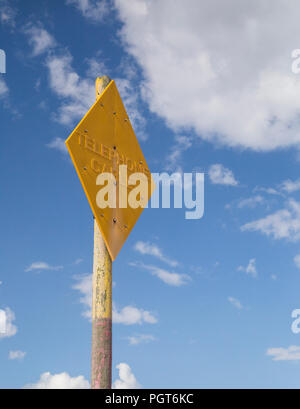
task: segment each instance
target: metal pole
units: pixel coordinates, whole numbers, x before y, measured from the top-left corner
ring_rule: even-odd
[[[112,367],[112,261],[103,239],[96,220],[94,220],[94,247],[92,291],[92,352],[91,385],[92,389],[111,389]],[[96,98],[97,100],[111,81],[109,77],[105,76],[96,79]]]

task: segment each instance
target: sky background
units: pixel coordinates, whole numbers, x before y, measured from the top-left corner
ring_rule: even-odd
[[[300,48],[299,1],[189,0],[188,8],[184,0],[123,0],[105,1],[83,0],[0,0],[0,48],[7,53],[7,73],[0,75],[0,182],[1,186],[0,241],[0,309],[7,319],[7,333],[0,335],[0,388],[88,388],[90,380],[91,330],[90,313],[93,236],[93,217],[74,168],[63,143],[94,101],[94,81],[97,76],[108,75],[115,80],[150,168],[152,172],[205,172],[205,214],[201,220],[185,220],[185,209],[145,209],[113,265],[113,380],[116,388],[300,388],[300,335],[292,332],[292,311],[300,307],[300,150],[300,77],[292,69],[292,51]]]

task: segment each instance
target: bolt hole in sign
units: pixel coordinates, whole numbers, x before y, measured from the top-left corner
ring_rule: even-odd
[[[149,200],[155,188],[154,182],[116,86],[115,82],[111,81],[104,91],[77,126],[65,142],[103,237],[112,260],[116,258],[126,240]]]

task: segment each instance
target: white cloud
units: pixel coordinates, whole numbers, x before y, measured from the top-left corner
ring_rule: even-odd
[[[253,190],[253,192],[262,192],[272,195],[282,195],[279,191],[273,188],[269,188],[256,186]]]
[[[94,81],[90,79],[81,79],[77,73],[73,71],[71,64],[72,62],[72,58],[69,54],[60,56],[56,55],[52,56],[47,59],[46,64],[49,71],[49,85],[52,90],[62,101],[56,116],[57,121],[65,125],[69,125],[80,118],[82,118],[93,104],[95,99],[95,88]]]
[[[75,377],[71,377],[68,373],[64,372],[59,374],[50,375],[52,374],[50,372],[46,372],[41,375],[39,380],[36,383],[24,385],[23,389],[89,389],[90,387],[89,382],[82,376]]]
[[[98,62],[94,59],[87,61],[88,68],[86,78],[82,78],[72,69],[72,58],[70,54],[64,55],[54,55],[48,58],[46,62],[50,78],[49,83],[52,90],[59,98],[62,101],[55,119],[65,125],[71,125],[75,121],[81,119],[95,102],[95,73],[91,73],[91,63],[95,69],[95,66]],[[123,101],[126,109],[136,133],[141,140],[145,139],[144,129],[145,123],[144,119],[139,111],[138,105],[139,103],[137,91],[128,80],[119,78],[115,80],[117,86]],[[99,71],[98,75],[102,74]]]
[[[295,361],[300,360],[300,347],[298,346],[291,346],[287,348],[270,348],[268,349],[266,354],[273,357],[272,360],[277,361]]]
[[[256,196],[245,199],[242,199],[238,202],[237,207],[240,208],[248,207],[253,208],[260,204],[262,204],[264,203],[264,199],[262,196],[258,195],[256,195]]]
[[[243,309],[243,306],[239,300],[233,297],[228,297],[228,301],[236,308],[239,309]]]
[[[141,388],[141,386],[138,382],[133,373],[129,365],[125,363],[121,363],[115,367],[119,370],[119,379],[115,380],[112,387],[114,389],[137,389]]]
[[[12,360],[22,360],[25,356],[26,354],[27,353],[19,350],[14,350],[16,351],[9,351],[9,359]]]
[[[106,75],[109,71],[108,67],[106,65],[103,61],[105,57],[100,53],[102,52],[99,52],[95,54],[97,58],[93,57],[86,60],[87,67],[88,67],[86,72],[87,76],[92,78],[101,77],[102,75]]]
[[[37,25],[37,26],[32,25],[25,28],[25,32],[28,36],[29,38],[29,42],[32,47],[33,51],[32,50],[33,56],[37,56],[42,54],[46,52],[55,47],[56,43],[52,35],[49,34],[41,25]]]
[[[273,237],[275,239],[287,239],[295,241],[300,239],[300,203],[291,199],[289,200],[285,209],[282,209],[261,219],[246,224],[241,227],[241,231],[258,231],[265,235]]]
[[[88,275],[85,275],[77,277],[73,277],[77,280],[77,283],[72,286],[72,288],[79,291],[82,295],[80,299],[80,303],[82,303],[85,307],[85,311],[81,314],[86,318],[91,319],[92,315],[92,274]]]
[[[226,168],[221,164],[214,164],[209,168],[209,172],[208,172],[210,180],[213,184],[217,184],[234,186],[238,185],[238,183],[234,176],[232,171]]]
[[[91,20],[92,21],[97,22],[101,22],[108,13],[109,11],[109,4],[107,0],[66,0],[66,4],[73,5],[82,13],[84,17]]]
[[[0,339],[2,338],[6,338],[14,336],[17,332],[17,327],[12,323],[15,319],[15,315],[13,311],[9,308],[5,308],[5,310],[1,309],[0,310]]]
[[[297,181],[293,181],[289,179],[285,181],[281,184],[281,189],[288,193],[292,193],[297,191],[300,190],[300,179],[296,180]]]
[[[161,280],[166,284],[177,287],[188,284],[189,281],[191,281],[191,277],[189,275],[185,274],[181,274],[167,271],[167,270],[151,265],[147,265],[143,263],[135,262],[131,262],[130,265],[134,267],[142,268],[146,270],[151,272],[151,274],[157,277]]]
[[[142,68],[144,77],[143,94],[152,111],[164,118],[170,127],[176,130],[192,127],[202,139],[233,147],[239,147],[257,150],[270,150],[281,147],[300,145],[300,123],[298,119],[300,107],[300,85],[299,78],[291,72],[291,52],[295,44],[295,38],[300,38],[300,26],[297,17],[300,11],[300,3],[295,0],[279,0],[272,2],[228,0],[224,2],[213,0],[205,2],[197,0],[189,0],[189,5],[180,0],[151,1],[147,0],[113,0],[123,23],[121,37],[128,51],[136,60]]]
[[[45,262],[39,261],[37,262],[33,262],[30,266],[25,269],[25,272],[28,272],[36,270],[40,271],[43,270],[51,270],[55,271],[63,269],[63,266],[52,266]]]
[[[58,112],[54,115],[54,119],[64,125],[71,125],[82,118],[95,102],[95,77],[105,75],[109,71],[101,60],[103,58],[99,52],[96,57],[85,60],[86,66],[86,75],[83,79],[75,72],[72,66],[73,59],[70,53],[60,47],[56,47],[55,53],[48,54],[45,62],[49,75],[49,83],[50,89],[54,92],[61,102],[58,108]],[[140,91],[128,79],[120,78],[116,78],[115,80],[121,96],[132,124],[139,138],[145,141],[145,120],[141,114],[139,108]],[[55,39],[41,27],[37,26],[31,26],[24,31],[29,35],[29,40],[34,49],[34,55],[40,54],[57,45]],[[59,150],[66,153],[61,138],[56,138],[47,146]],[[85,5],[93,4],[86,1],[79,1],[78,3],[87,4]]]
[[[296,255],[294,258],[294,262],[298,269],[299,268],[300,270],[300,254]]]
[[[2,79],[0,75],[0,100],[8,95],[9,91],[8,87],[6,83],[3,78]]]
[[[12,8],[9,4],[7,0],[0,0],[0,21],[3,25],[7,25],[13,27],[15,27],[15,24],[16,10]]]
[[[157,322],[157,319],[148,311],[131,306],[125,306],[119,311],[113,302],[113,323],[116,323],[128,325],[147,323],[153,324]],[[84,276],[74,277],[77,281],[77,282],[72,288],[78,291],[82,294],[80,301],[85,307],[85,309],[82,315],[90,320],[92,316],[92,275],[82,275]]]
[[[142,115],[138,108],[139,102],[139,90],[133,87],[133,83],[126,79],[120,78],[116,78],[115,81],[117,86],[131,123],[137,136],[140,140],[144,141],[148,138],[145,132],[145,127],[146,123],[145,119]]]
[[[254,278],[258,275],[256,267],[256,260],[257,259],[253,258],[251,259],[250,259],[248,264],[247,267],[240,266],[238,267],[238,271],[242,271],[245,272],[250,275]]]
[[[180,172],[181,170],[180,162],[183,152],[189,149],[192,145],[191,138],[181,135],[176,135],[175,138],[175,142],[166,158],[166,170],[174,172]]]
[[[127,306],[123,308],[119,311],[116,306],[113,304],[113,323],[117,323],[126,325],[130,325],[146,323],[153,324],[157,323],[157,319],[148,311],[131,306]]]
[[[148,255],[153,256],[173,267],[176,267],[178,264],[178,262],[169,258],[165,256],[160,248],[156,245],[148,242],[139,241],[135,244],[134,248],[136,251],[143,255]]]
[[[82,80],[72,67],[72,56],[64,50],[60,50],[60,54],[48,54],[45,62],[49,75],[49,84],[50,88],[58,97],[61,101],[58,111],[54,116],[56,120],[64,125],[71,125],[74,121],[82,118],[93,104],[95,100],[95,79],[87,78]],[[25,31],[29,37],[29,41],[33,47],[33,55],[38,55],[57,45],[55,38],[40,26],[28,26]],[[56,138],[47,146],[59,150],[62,152],[67,152],[63,146],[61,138]],[[88,72],[95,67],[96,60],[94,59],[87,60]]]
[[[48,148],[57,150],[62,153],[65,154],[69,153],[68,152],[65,144],[65,140],[59,137],[55,137],[50,143],[46,145]]]
[[[143,343],[148,343],[152,341],[155,341],[156,339],[153,335],[139,334],[138,335],[130,336],[127,338],[129,342],[130,345],[137,345]]]

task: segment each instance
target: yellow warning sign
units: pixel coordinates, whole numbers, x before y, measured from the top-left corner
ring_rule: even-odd
[[[155,186],[145,159],[114,81],[111,81],[105,90],[68,138],[66,144],[79,177],[112,259],[115,259],[150,198]]]

